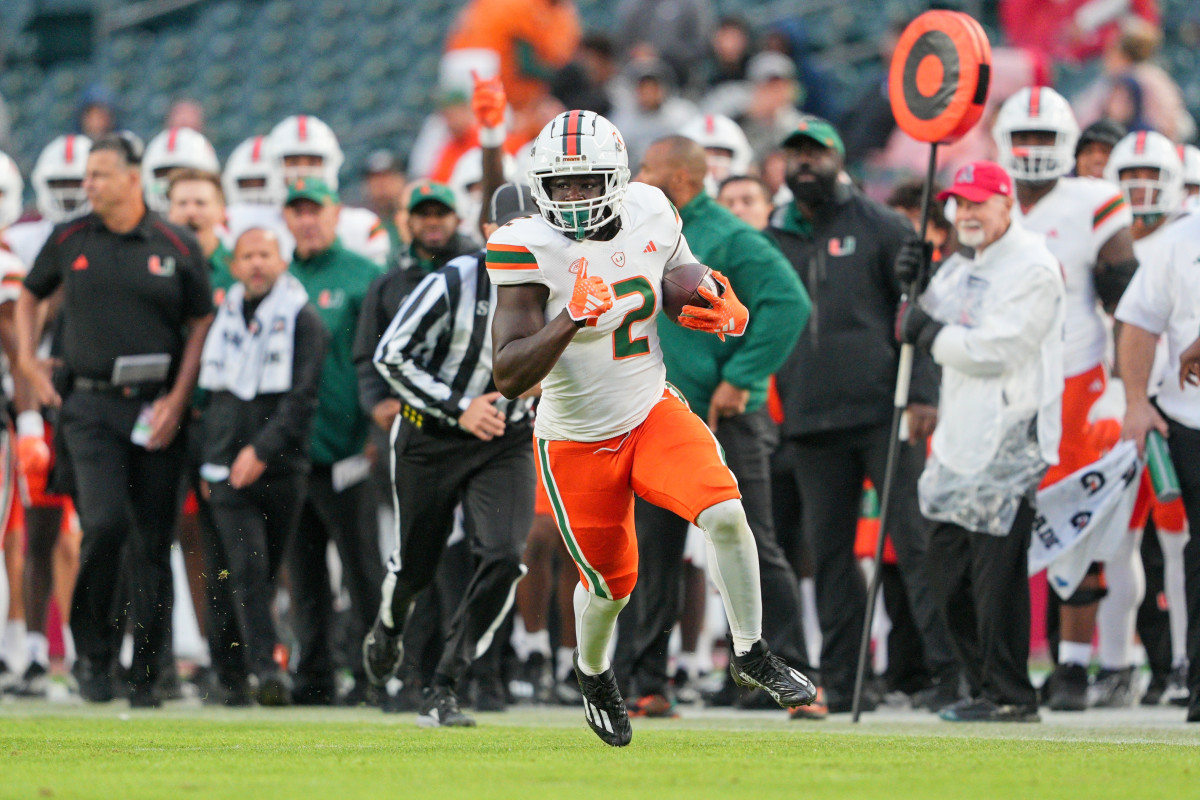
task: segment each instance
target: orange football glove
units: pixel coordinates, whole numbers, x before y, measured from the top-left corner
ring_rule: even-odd
[[[17,436],[16,449],[18,468],[24,480],[31,501],[35,501],[44,496],[48,478],[51,459],[50,449],[44,438],[31,435]]]
[[[710,275],[724,287],[724,292],[719,296],[701,284],[698,290],[699,294],[711,303],[711,309],[688,305],[683,308],[678,319],[678,324],[686,328],[714,333],[724,342],[725,334],[740,336],[744,333],[749,317],[748,311],[735,294],[728,279],[714,269]]]
[[[504,125],[507,100],[504,88],[499,76],[482,80],[473,69],[474,89],[472,99],[472,109],[476,120],[482,128],[489,129]]]
[[[577,274],[574,285],[572,297],[567,306],[568,313],[575,322],[591,326],[596,324],[597,319],[612,307],[614,302],[611,289],[600,277],[588,277],[586,263],[584,263]]]

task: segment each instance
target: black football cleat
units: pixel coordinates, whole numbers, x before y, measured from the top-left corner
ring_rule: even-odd
[[[459,709],[457,697],[453,690],[445,685],[426,689],[417,721],[419,727],[474,727],[477,722]]]
[[[364,638],[362,649],[364,670],[369,681],[375,686],[383,687],[398,673],[403,659],[402,631],[389,631],[378,617],[373,626]]]
[[[611,667],[601,674],[593,676],[584,674],[579,667],[578,658],[578,650],[574,655],[574,668],[583,699],[586,720],[591,728],[602,741],[611,746],[620,747],[628,745],[632,738],[632,731],[625,703],[618,687],[615,675]]]
[[[817,696],[817,689],[809,679],[768,650],[764,641],[760,639],[746,655],[732,655],[730,662],[730,675],[739,686],[763,689],[781,706],[785,708],[808,705],[814,702]]]

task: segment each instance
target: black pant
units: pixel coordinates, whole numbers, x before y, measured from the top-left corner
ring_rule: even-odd
[[[727,465],[737,479],[750,529],[754,536],[758,553],[763,612],[763,635],[774,653],[801,671],[811,671],[804,636],[798,580],[776,537],[771,508],[770,455],[776,441],[775,428],[765,408],[749,413],[720,420],[715,436],[724,451]],[[636,627],[628,635],[622,630],[619,636],[633,635],[631,673],[638,693],[644,695],[664,692],[669,681],[667,646],[681,610],[683,593],[683,555],[689,521],[639,498],[634,505],[639,557],[638,574],[639,591],[634,593]]]
[[[83,532],[79,572],[72,602],[71,627],[79,656],[101,669],[112,662],[120,635],[120,610],[115,607],[123,547],[129,591],[129,612],[134,641],[132,680],[135,686],[151,685],[160,673],[160,654],[171,645],[166,637],[173,593],[169,553],[178,512],[178,490],[184,459],[184,436],[180,433],[166,449],[152,452],[130,442],[130,434],[143,402],[91,391],[76,391],[66,399],[61,418],[77,486],[75,500]]]
[[[1173,656],[1169,612],[1160,606],[1165,588],[1164,559],[1157,533],[1157,526],[1152,512],[1145,525],[1140,549],[1145,577],[1145,596],[1138,610],[1136,620],[1136,630],[1145,650],[1152,675],[1167,678],[1172,668]]]
[[[1030,635],[1030,604],[1027,554],[1035,511],[1027,501],[1021,503],[1010,532],[1005,537],[970,531],[950,523],[938,523],[931,532],[928,554],[932,588],[952,640],[954,651],[970,685],[972,696],[985,698],[1002,705],[1036,706],[1036,694],[1028,675]]]
[[[307,474],[296,473],[261,478],[253,484],[238,491],[224,481],[212,487],[211,506],[229,572],[227,582],[230,586],[237,629],[245,660],[254,674],[263,676],[277,669],[272,655],[278,639],[271,612],[277,576],[288,545],[298,525],[307,481]]]
[[[300,652],[296,665],[296,691],[330,695],[334,692],[333,619],[333,595],[326,559],[327,544],[335,543],[342,564],[343,582],[351,597],[351,642],[361,642],[372,622],[377,608],[375,591],[382,579],[383,567],[379,551],[376,517],[369,484],[363,481],[338,492],[333,488],[331,465],[313,465],[299,522],[289,550],[288,561],[296,636]],[[366,685],[361,658],[352,658],[349,663],[358,685]]]
[[[1188,684],[1193,703],[1200,694],[1200,430],[1183,425],[1166,416],[1169,430],[1169,447],[1172,461],[1178,476],[1191,536],[1184,549],[1185,579],[1188,618],[1187,639],[1187,654],[1189,661]]]
[[[865,581],[853,554],[864,481],[869,476],[882,496],[890,432],[890,425],[848,429],[788,440],[785,444],[801,494],[804,534],[812,553],[818,613],[823,639],[819,674],[828,693],[849,697],[853,691],[859,643],[865,618],[866,598]],[[921,634],[930,672],[947,680],[956,669],[946,628],[938,614],[926,570],[928,524],[919,512],[916,483],[924,464],[924,446],[902,444],[891,492],[888,526],[915,619]]]
[[[451,616],[448,635],[434,679],[454,687],[473,661],[485,652],[514,599],[515,585],[525,572],[520,559],[533,518],[535,477],[530,429],[526,426],[510,426],[504,436],[486,442],[458,431],[430,432],[401,420],[394,439],[394,480],[400,525],[398,548],[388,561],[382,602],[389,603],[396,626],[403,626],[414,598],[433,581],[452,528],[454,507],[462,502],[466,533],[476,569],[457,603],[442,610]]]

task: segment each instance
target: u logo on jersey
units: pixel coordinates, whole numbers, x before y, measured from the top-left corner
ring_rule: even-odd
[[[617,252],[612,255],[611,258],[614,264],[619,268],[623,267],[625,264],[625,254],[622,252]]]
[[[151,274],[164,277],[169,277],[175,274],[176,263],[174,258],[169,256],[165,258],[161,258],[157,255],[151,255],[148,260],[148,270]]]
[[[345,301],[345,292],[341,289],[333,289],[335,290],[323,289],[318,295],[317,306],[322,309],[337,308],[341,307]]]
[[[586,257],[580,257],[570,264],[568,270],[572,274],[578,275],[582,271],[586,272],[588,262]]]
[[[854,236],[847,236],[841,239],[831,238],[828,243],[828,252],[830,256],[847,256],[853,254],[856,248],[856,241]]]

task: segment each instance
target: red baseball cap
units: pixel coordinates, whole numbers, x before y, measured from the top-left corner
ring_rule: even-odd
[[[1011,198],[1013,194],[1013,182],[1003,167],[991,161],[976,161],[968,164],[960,168],[955,175],[953,185],[938,194],[936,199],[943,201],[952,196],[962,197],[972,202],[981,203],[997,193]]]

